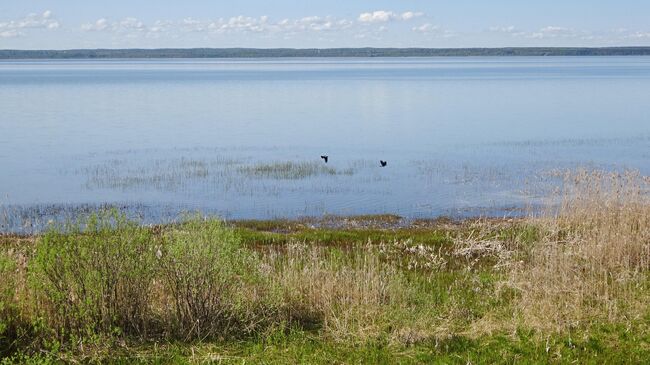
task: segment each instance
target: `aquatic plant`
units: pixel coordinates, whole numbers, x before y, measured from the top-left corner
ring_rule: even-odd
[[[350,168],[340,171],[332,167],[323,165],[322,163],[310,162],[290,162],[285,162],[261,163],[251,166],[242,166],[237,169],[239,173],[249,177],[266,178],[285,180],[292,180],[303,179],[314,176],[323,175],[350,175],[354,174],[354,170]]]

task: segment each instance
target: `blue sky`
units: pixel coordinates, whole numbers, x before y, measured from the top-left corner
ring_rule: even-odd
[[[440,1],[410,0],[365,0],[331,1],[249,0],[226,1],[212,0],[157,1],[129,0],[96,1],[66,0],[16,0],[0,2],[0,49],[126,48],[187,47],[404,47],[491,47],[514,46],[597,46],[650,45],[650,0],[528,0]]]

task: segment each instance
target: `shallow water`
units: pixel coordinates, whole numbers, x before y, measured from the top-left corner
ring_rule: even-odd
[[[441,215],[515,215],[528,206],[538,204],[557,181],[553,170],[584,166],[611,169],[635,168],[650,174],[650,58],[634,57],[559,58],[312,59],[191,60],[1,61],[0,69],[0,231],[32,229],[46,221],[85,212],[109,203],[149,222],[174,220],[181,211],[198,210],[231,218],[263,218],[381,213],[393,213],[408,217],[431,217]],[[285,166],[288,161],[302,166],[302,170],[258,174],[272,166]],[[321,153],[331,156],[327,171],[318,167]],[[379,167],[380,158],[389,162],[386,168]]]

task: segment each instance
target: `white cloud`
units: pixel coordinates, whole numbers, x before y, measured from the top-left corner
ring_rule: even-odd
[[[169,22],[168,27],[172,27],[177,26],[183,31],[188,32],[199,32],[204,31],[208,29],[209,24],[204,22],[200,20],[189,17],[190,18],[185,18],[175,25],[174,22]],[[162,23],[165,21],[158,21],[156,23]]]
[[[330,36],[324,35],[355,29],[357,33],[372,31],[373,32],[384,32],[388,30],[387,26],[369,27],[365,23],[381,23],[394,20],[408,21],[423,15],[423,13],[411,11],[399,14],[394,12],[379,11],[368,13],[373,20],[367,22],[329,16],[308,16],[300,18],[286,18],[278,20],[274,20],[266,16],[253,17],[241,15],[228,18],[208,19],[186,18],[175,20],[158,20],[151,24],[147,24],[135,18],[130,17],[119,21],[110,21],[104,17],[93,22],[82,24],[80,29],[87,32],[98,31],[103,31],[122,34],[122,36],[136,38],[141,36],[157,39],[164,37],[171,38],[177,38],[189,33],[202,33],[205,40],[220,35],[236,35],[259,34],[263,36],[276,36],[288,39],[304,34],[322,34],[318,40],[329,40]],[[354,35],[350,33],[350,38]]]
[[[639,41],[650,40],[650,31],[635,30],[631,30],[627,28],[615,28],[617,29],[612,29],[605,33],[605,38],[620,40],[633,41]],[[606,36],[609,35],[609,37]]]
[[[411,28],[412,31],[423,34],[428,35],[445,38],[450,38],[456,36],[455,32],[442,28],[441,26],[429,23],[424,24]]]
[[[617,42],[635,40],[633,39],[642,40],[650,39],[650,32],[637,31],[633,31],[626,28],[617,28],[604,31],[596,31],[582,30],[570,27],[556,26],[547,26],[534,31],[527,31],[521,30],[513,26],[492,26],[486,30],[492,33],[500,33],[515,37],[520,37],[535,40],[578,40],[596,42],[595,46],[616,44]]]
[[[249,32],[260,33],[271,29],[271,25],[268,22],[268,16],[262,16],[258,18],[243,16],[230,17],[226,22],[215,23],[211,23],[211,28],[215,29],[219,32]]]
[[[88,23],[81,25],[81,29],[85,31],[102,31],[108,29],[109,25],[108,19],[102,18],[100,19],[99,19],[93,23]]]
[[[394,20],[402,20],[406,21],[411,20],[417,17],[423,16],[424,14],[420,12],[416,12],[408,11],[400,14],[390,11],[379,10],[372,12],[368,12],[360,14],[357,20],[362,23],[381,23],[388,22]]]
[[[510,25],[511,26],[493,26],[489,28],[488,27],[488,32],[493,33],[502,34],[507,36],[516,37],[530,37],[531,35],[532,34],[526,32],[519,29],[514,26]]]
[[[25,34],[14,29],[10,29],[12,30],[0,31],[0,38],[12,38],[19,37],[24,35]]]
[[[310,16],[296,19],[283,19],[279,21],[273,21],[267,16],[254,17],[242,16],[227,18],[222,18],[214,20],[199,20],[191,18],[187,18],[178,22],[164,21],[157,21],[153,26],[145,27],[149,33],[154,33],[171,32],[178,30],[185,32],[202,32],[216,34],[238,34],[261,33],[273,34],[274,33],[295,34],[301,32],[319,32],[343,30],[351,28],[355,23],[345,19],[338,19],[331,17]]]
[[[425,24],[415,27],[412,28],[413,31],[423,33],[428,33],[437,32],[441,31],[441,27],[437,25],[434,25],[429,23],[425,23]]]
[[[137,18],[129,17],[126,18],[112,25],[114,31],[122,32],[137,31],[144,31],[146,28],[143,22],[139,21]]]
[[[570,28],[555,26],[548,26],[541,29],[540,32],[546,34],[561,35],[565,35],[570,34],[568,35],[574,34],[574,30]]]
[[[494,26],[487,29],[491,32],[500,33],[508,33],[510,34],[518,32],[514,26]]]
[[[143,32],[148,29],[143,22],[140,21],[136,18],[128,17],[118,21],[110,23],[109,20],[105,18],[101,18],[92,23],[86,23],[81,25],[81,29],[84,31],[111,31],[121,33]]]
[[[650,39],[650,32],[644,32],[638,31],[627,35],[626,38],[635,39]]]
[[[281,27],[282,30],[291,31],[316,31],[314,32],[328,31],[343,30],[351,28],[353,26],[353,22],[345,19],[337,19],[330,17],[309,16],[297,20],[285,22]]]
[[[168,21],[164,21],[158,20],[152,26],[148,28],[148,31],[152,33],[159,33],[163,32],[167,30],[172,26],[173,26],[173,22]]]
[[[377,11],[370,13],[364,13],[360,14],[358,20],[363,23],[382,22],[386,22],[391,20],[395,17],[395,13],[391,12],[381,11]]]
[[[547,26],[539,30],[528,35],[530,39],[531,38],[536,39],[561,38],[576,38],[580,37],[584,38],[590,36],[590,33],[585,31],[579,31],[572,28],[563,27],[557,26]]]
[[[147,38],[164,40],[197,39],[207,42],[227,41],[227,36],[232,36],[231,40],[242,39],[276,39],[299,39],[303,41],[330,42],[342,39],[361,39],[377,41],[385,40],[390,29],[390,22],[408,22],[425,14],[410,11],[402,13],[381,10],[360,14],[357,19],[348,19],[329,16],[313,16],[273,19],[266,16],[253,17],[242,15],[226,18],[209,19],[191,18],[182,18],[175,20],[159,20],[148,24],[132,16],[114,22],[104,18],[80,26],[83,31],[101,31],[110,32],[125,39],[140,39]],[[567,27],[551,25],[535,30],[522,30],[512,25],[500,25],[490,27],[476,33],[467,33],[452,31],[434,23],[427,22],[406,28],[422,36],[413,41],[421,42],[423,38],[431,39],[436,38],[441,39],[478,36],[482,35],[503,42],[503,37],[521,38],[516,42],[533,45],[543,39],[549,44],[571,44],[577,41],[587,44],[604,44],[610,42],[623,44],[638,43],[647,43],[650,39],[650,32],[624,29],[616,29],[599,32],[593,32]],[[31,15],[19,22],[0,23],[0,38],[11,38],[23,36],[22,29],[38,26],[45,29],[55,29],[60,26],[48,11],[38,16]],[[113,41],[120,42],[117,36]]]
[[[593,40],[602,38],[593,34],[592,32],[583,30],[578,30],[569,27],[553,26],[547,26],[535,31],[526,31],[518,29],[513,26],[494,26],[487,29],[492,33],[500,33],[509,35],[513,37],[520,37],[539,40],[546,39],[572,39]],[[623,31],[619,29],[609,33],[612,35],[617,32]]]
[[[424,14],[420,12],[413,12],[409,11],[407,12],[406,12],[401,15],[401,19],[407,21],[413,19],[417,17],[423,16]]]
[[[40,14],[33,13],[29,14],[22,19],[12,20],[4,22],[0,22],[0,37],[5,38],[11,38],[21,36],[25,34],[22,30],[31,29],[41,29],[54,30],[60,28],[60,23],[55,19],[54,19],[51,11],[48,10]]]

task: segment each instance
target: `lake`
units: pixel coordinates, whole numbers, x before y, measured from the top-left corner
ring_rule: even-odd
[[[61,220],[105,206],[115,206],[146,223],[174,221],[184,211],[199,211],[232,219],[292,218],[310,216],[394,213],[408,218],[485,215],[517,215],[538,205],[558,181],[558,171],[577,168],[634,169],[650,174],[650,57],[504,58],[473,58],[131,60],[0,61],[0,231],[36,231],[50,220]],[[326,165],[320,155],[330,156]]]

